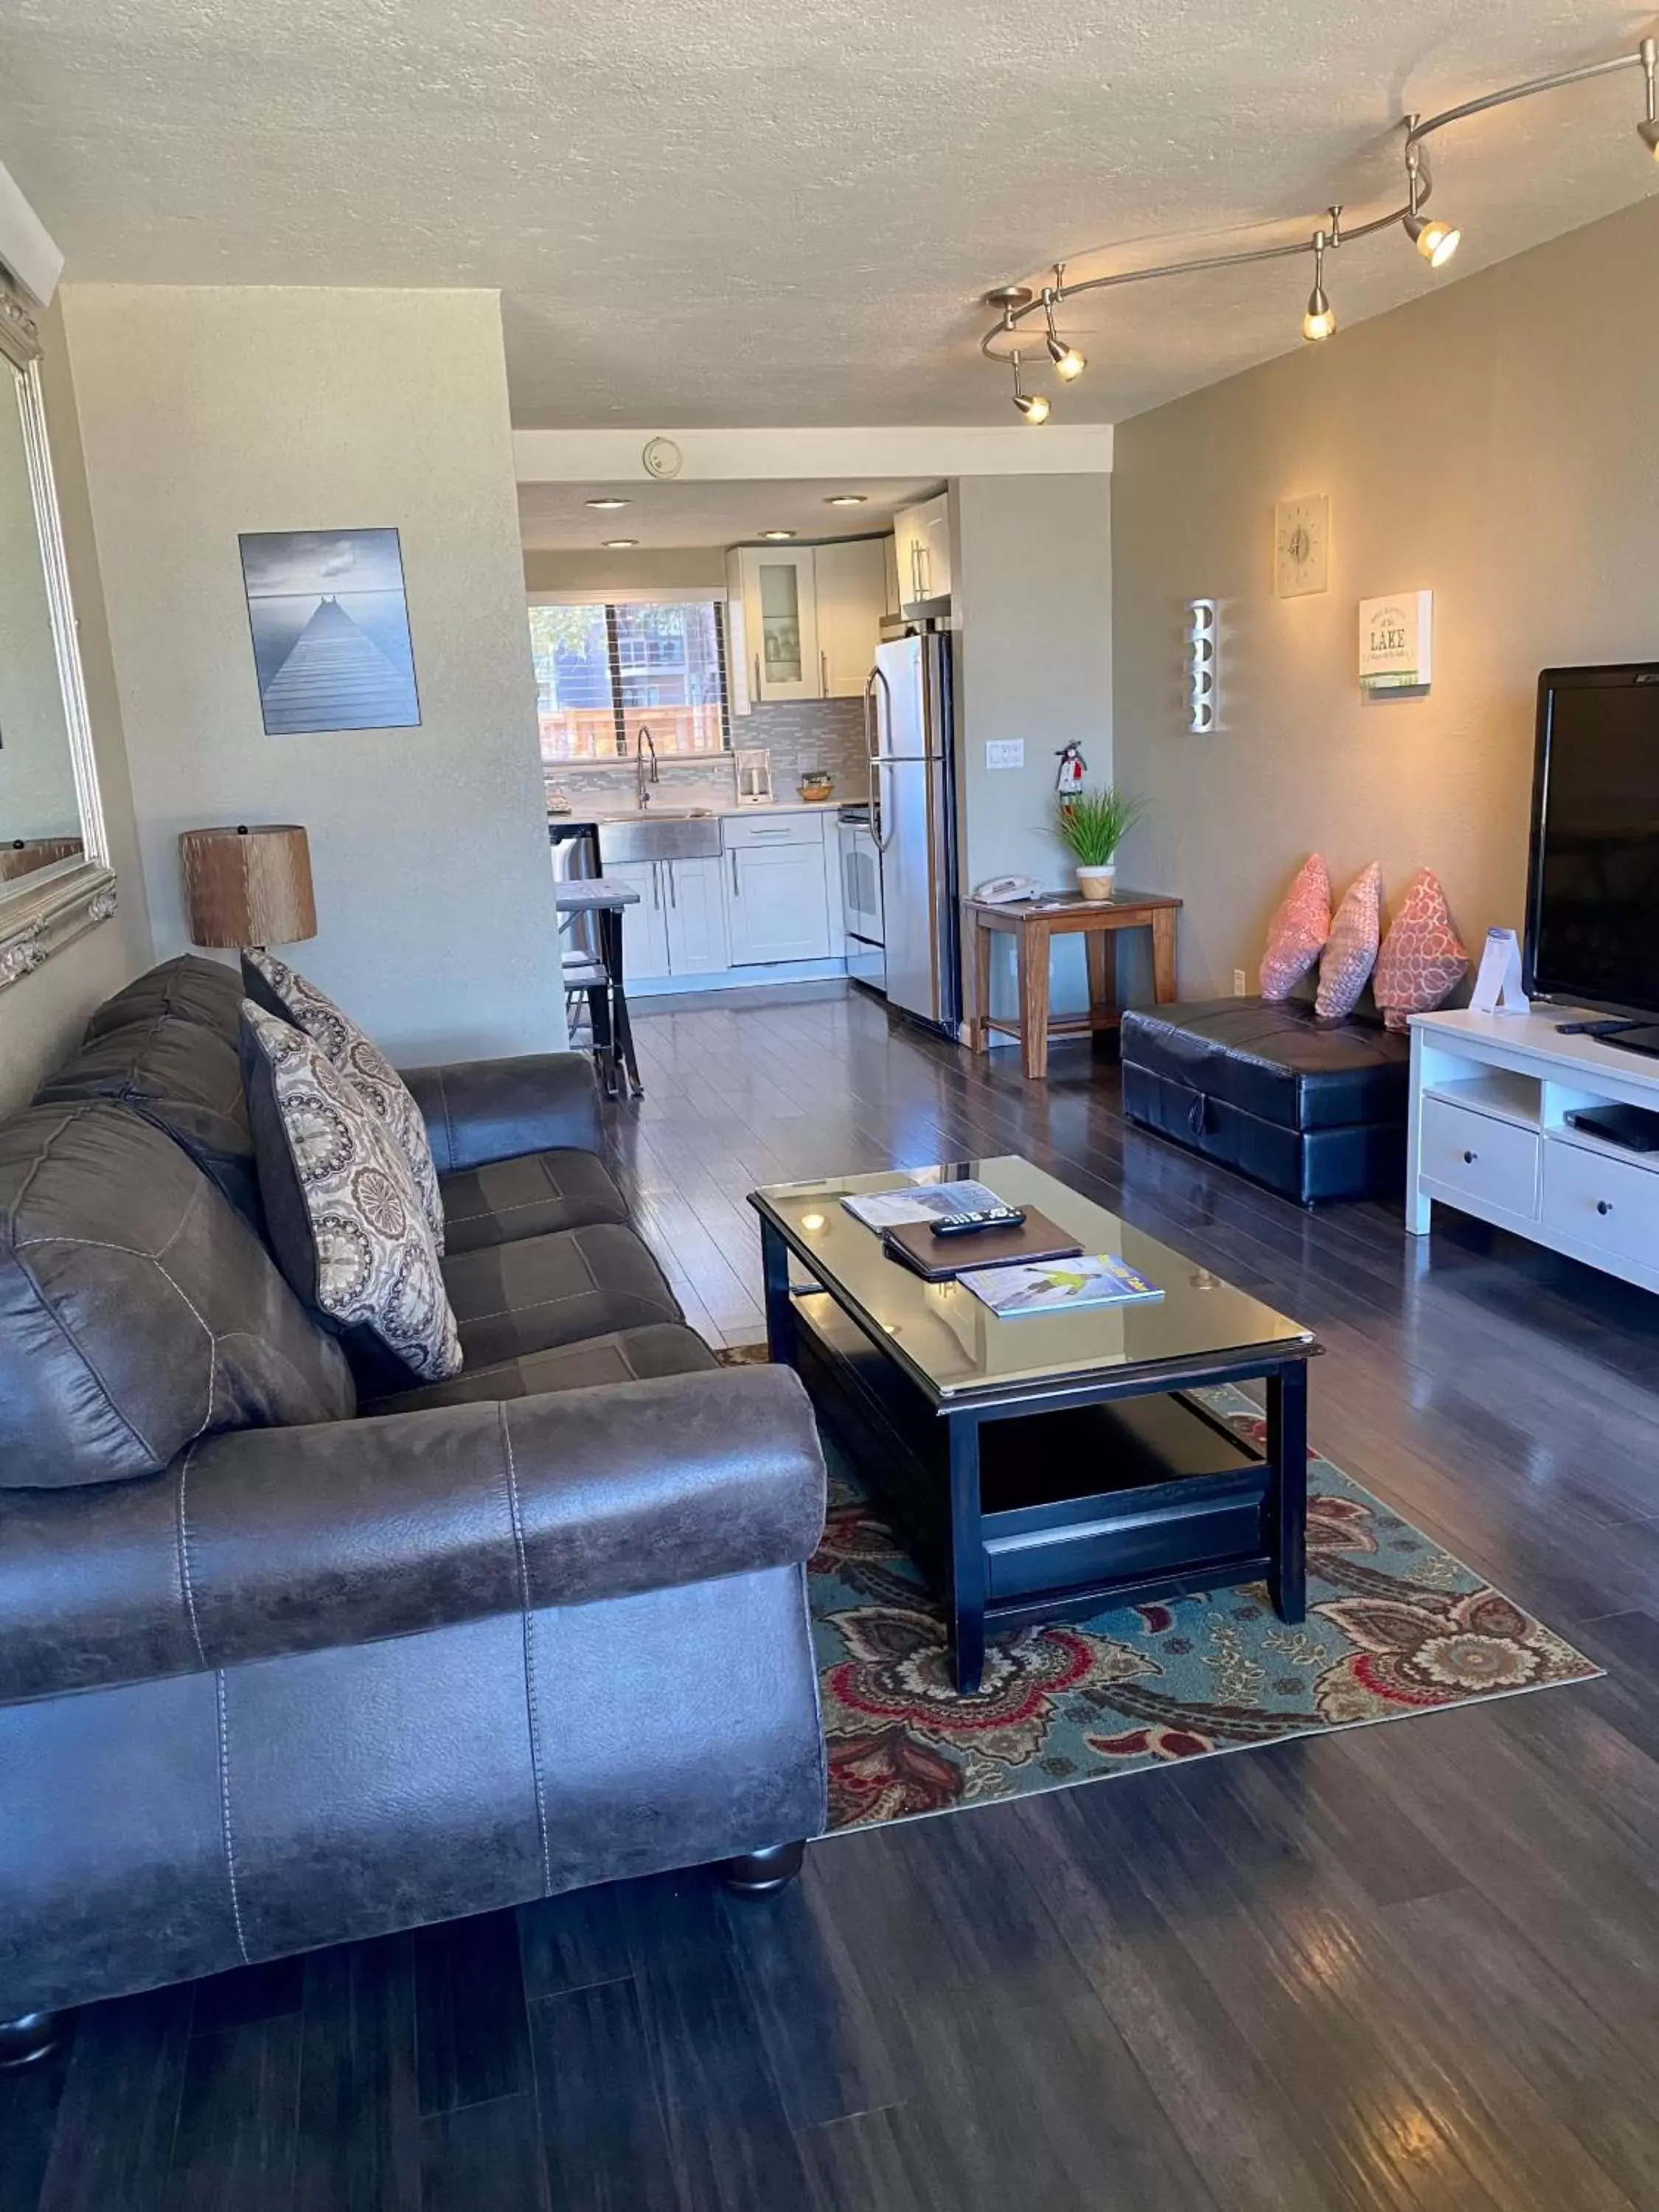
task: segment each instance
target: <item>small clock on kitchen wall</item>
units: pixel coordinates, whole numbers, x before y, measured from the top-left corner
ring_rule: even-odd
[[[1281,598],[1324,592],[1328,584],[1329,496],[1318,495],[1279,501],[1275,509],[1275,592]]]

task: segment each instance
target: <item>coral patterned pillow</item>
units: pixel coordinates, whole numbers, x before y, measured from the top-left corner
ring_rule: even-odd
[[[1269,924],[1267,945],[1260,969],[1260,995],[1272,1002],[1287,999],[1297,983],[1312,968],[1329,937],[1331,927],[1331,886],[1323,857],[1315,854],[1304,864]]]
[[[1321,958],[1316,1012],[1322,1018],[1345,1018],[1352,1013],[1378,959],[1382,881],[1380,865],[1374,862],[1365,868],[1346,891],[1334,919],[1329,938]]]
[[[1412,879],[1381,949],[1373,979],[1373,993],[1389,1028],[1404,1030],[1410,1013],[1431,1011],[1442,1005],[1469,966],[1468,954],[1456,933],[1442,887],[1432,872],[1425,868]]]

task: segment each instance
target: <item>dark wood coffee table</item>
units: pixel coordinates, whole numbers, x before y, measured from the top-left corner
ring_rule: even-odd
[[[1321,1349],[1311,1333],[1016,1157],[772,1187],[750,1194],[761,1220],[769,1351],[801,1373],[826,1419],[844,1431],[949,1608],[957,1688],[980,1687],[987,1634],[1262,1578],[1287,1623],[1305,1612],[1306,1362]],[[929,1285],[884,1255],[878,1237],[843,1209],[843,1196],[891,1189],[921,1180],[981,1180],[1008,1201],[1036,1206],[1079,1239],[1086,1254],[1118,1254],[1166,1294],[1155,1304],[1000,1320],[962,1285]],[[1267,1383],[1266,1442],[1260,1449],[1188,1394],[1205,1386],[1258,1379]]]

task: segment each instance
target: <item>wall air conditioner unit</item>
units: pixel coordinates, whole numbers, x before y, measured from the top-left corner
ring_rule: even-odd
[[[0,164],[0,266],[17,287],[42,308],[50,304],[61,275],[64,258],[3,164]]]

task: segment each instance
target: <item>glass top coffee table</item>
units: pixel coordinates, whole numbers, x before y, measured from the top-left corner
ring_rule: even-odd
[[[1312,1333],[1015,1156],[765,1188],[750,1194],[761,1222],[770,1355],[798,1369],[829,1422],[843,1430],[948,1607],[957,1689],[979,1688],[988,1632],[1074,1618],[1194,1590],[1264,1579],[1281,1618],[1299,1622],[1305,1610],[1306,1362],[1320,1350]],[[879,1237],[843,1208],[844,1197],[971,1179],[1007,1201],[1039,1209],[1091,1254],[1116,1254],[1164,1293],[1156,1303],[1000,1318],[960,1283],[930,1284],[885,1255]],[[1204,1386],[1250,1380],[1267,1382],[1266,1443],[1260,1449],[1188,1394]]]

